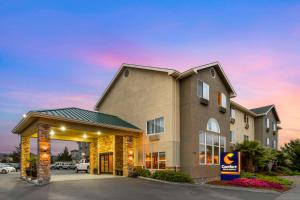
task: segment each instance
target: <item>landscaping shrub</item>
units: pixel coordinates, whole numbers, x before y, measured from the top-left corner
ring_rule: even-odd
[[[136,172],[137,176],[148,177],[152,176],[151,175],[151,172],[149,170],[140,168],[138,168],[134,170]]]
[[[172,170],[168,170],[164,171],[155,171],[152,175],[151,177],[155,179],[167,181],[174,182],[186,182],[190,183],[192,182],[192,178],[188,175],[185,174],[181,172],[171,171]]]
[[[276,174],[277,173],[281,175],[286,175],[291,176],[296,175],[300,175],[300,173],[296,171],[294,171],[287,167],[282,166],[278,166],[276,170]]]
[[[261,174],[256,174],[247,172],[243,172],[241,175],[241,178],[244,178],[253,179],[266,181],[274,183],[278,183],[284,185],[289,186],[293,184],[293,182],[286,179],[275,176],[269,176]]]
[[[264,180],[252,178],[253,179],[245,178],[238,178],[227,182],[229,183],[229,184],[237,186],[246,187],[264,188],[273,189],[282,190],[285,188],[279,183],[271,182]]]

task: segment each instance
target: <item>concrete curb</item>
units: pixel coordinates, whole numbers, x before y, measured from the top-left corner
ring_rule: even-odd
[[[157,182],[164,183],[174,185],[182,185],[191,186],[195,186],[195,184],[189,183],[174,182],[172,182],[161,180],[150,178],[146,177],[138,176],[139,179],[141,179]]]

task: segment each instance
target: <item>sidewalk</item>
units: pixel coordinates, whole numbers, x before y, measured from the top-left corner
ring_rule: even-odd
[[[295,188],[292,189],[281,195],[277,198],[275,199],[278,200],[300,200],[300,176],[285,176],[287,177],[282,177],[288,179],[292,181],[296,184]]]

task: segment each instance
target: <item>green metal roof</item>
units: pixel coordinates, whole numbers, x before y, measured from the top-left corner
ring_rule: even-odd
[[[129,128],[133,129],[140,130],[139,128],[135,126],[128,122],[127,122],[116,116],[102,113],[94,111],[91,111],[73,107],[69,108],[52,109],[46,110],[35,110],[30,112],[32,112],[39,113],[45,115],[58,117],[70,119],[75,120],[92,123],[97,123],[107,125],[120,127],[125,128]]]
[[[260,114],[264,114],[268,112],[274,105],[267,105],[269,106],[265,106],[257,108],[251,109],[251,111],[259,115]]]

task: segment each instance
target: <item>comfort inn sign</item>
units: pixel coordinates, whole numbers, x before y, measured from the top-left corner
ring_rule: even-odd
[[[240,152],[225,152],[221,154],[221,161],[220,165],[221,175],[221,180],[230,180],[241,177],[240,176],[240,167],[241,169],[240,160]]]

